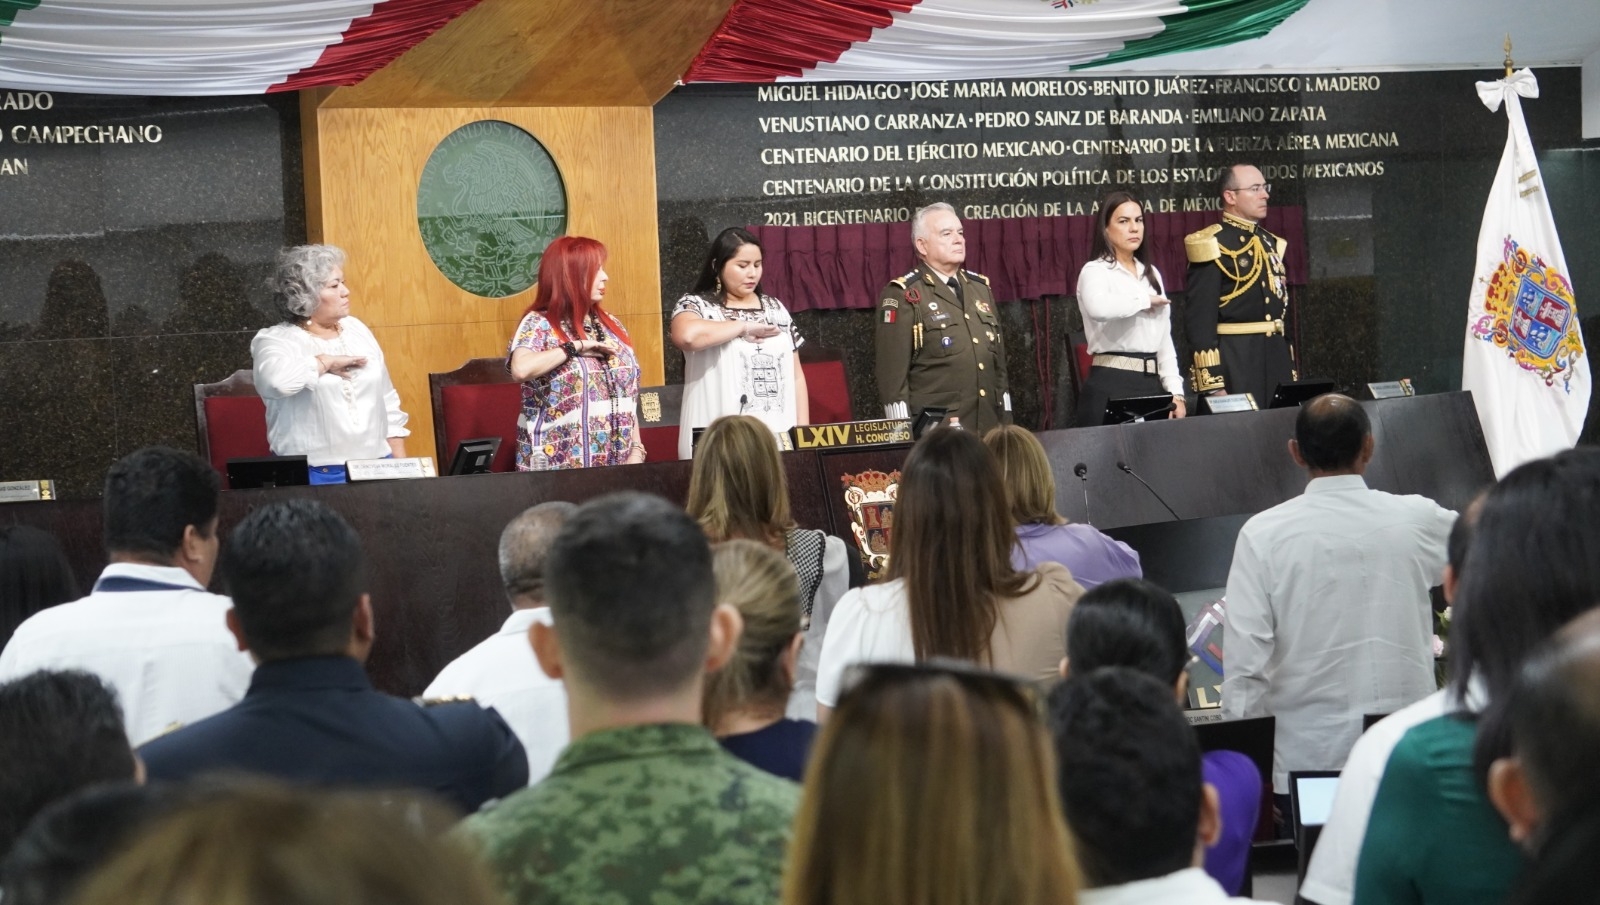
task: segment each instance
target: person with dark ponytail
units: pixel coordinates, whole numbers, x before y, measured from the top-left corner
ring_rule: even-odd
[[[809,400],[797,349],[805,343],[783,303],[761,292],[763,262],[761,242],[746,229],[732,227],[722,231],[713,242],[693,291],[683,296],[672,310],[670,336],[674,345],[684,352],[686,374],[680,421],[679,458],[692,458],[692,431],[726,415],[744,414],[756,417],[777,433],[809,422]]]
[[[1183,380],[1179,372],[1172,335],[1170,306],[1159,271],[1147,262],[1142,204],[1133,194],[1122,190],[1110,192],[1099,204],[1088,263],[1080,271],[1076,295],[1093,364],[1080,391],[1076,426],[1102,425],[1107,402],[1114,398],[1170,394],[1174,397],[1173,418],[1186,414]]]

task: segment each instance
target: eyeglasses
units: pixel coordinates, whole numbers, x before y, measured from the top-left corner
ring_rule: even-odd
[[[1269,183],[1260,183],[1258,184],[1230,189],[1228,191],[1257,193],[1270,195],[1272,191],[1272,185]]]
[[[838,703],[842,708],[848,698],[893,686],[941,678],[953,678],[965,689],[980,695],[1005,700],[1027,714],[1038,716],[1039,700],[1034,687],[1022,678],[977,667],[965,661],[941,657],[915,664],[890,663],[858,664],[847,669],[841,683],[842,690]]]

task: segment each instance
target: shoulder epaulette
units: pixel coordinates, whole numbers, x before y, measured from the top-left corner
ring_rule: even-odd
[[[1221,224],[1213,224],[1186,236],[1184,241],[1187,259],[1192,264],[1203,263],[1219,259],[1221,252],[1217,237],[1222,228]]]
[[[981,282],[986,285],[990,284],[989,278],[985,275],[968,270],[966,273],[969,278]]]
[[[899,286],[902,290],[906,288],[908,283],[913,280],[920,272],[916,269],[913,270],[901,276],[890,281],[891,284]]]

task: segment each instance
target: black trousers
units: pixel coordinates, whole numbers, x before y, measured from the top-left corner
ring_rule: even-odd
[[[1091,368],[1080,397],[1075,419],[1076,427],[1104,425],[1107,401],[1116,398],[1161,395],[1167,393],[1156,373],[1142,373],[1116,368],[1096,366]]]

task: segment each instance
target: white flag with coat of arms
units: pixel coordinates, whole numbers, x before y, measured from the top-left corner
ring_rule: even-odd
[[[1591,384],[1574,292],[1520,104],[1520,97],[1538,98],[1538,84],[1531,70],[1523,69],[1502,80],[1476,83],[1479,97],[1492,112],[1504,104],[1509,122],[1508,138],[1482,220],[1465,339],[1462,386],[1472,392],[1497,477],[1521,464],[1574,446],[1589,407]]]

